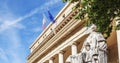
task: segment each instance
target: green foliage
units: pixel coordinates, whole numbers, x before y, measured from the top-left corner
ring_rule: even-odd
[[[79,13],[75,16],[75,19],[85,19],[86,17],[85,16],[86,14],[89,19],[85,20],[85,25],[87,25],[87,26],[93,23],[94,24],[97,26],[97,31],[103,33],[101,34],[105,35],[106,38],[109,37],[111,30],[112,32],[112,27],[113,27],[111,23],[115,17],[120,16],[120,0],[80,0],[82,1],[78,4],[82,6],[82,8],[77,8],[79,9]],[[65,2],[69,1],[73,3],[77,1],[80,1],[78,0],[66,0],[63,2]],[[117,29],[120,29],[120,23],[118,26],[117,24]]]
[[[120,22],[119,20],[117,27],[116,25],[116,30],[120,30]]]

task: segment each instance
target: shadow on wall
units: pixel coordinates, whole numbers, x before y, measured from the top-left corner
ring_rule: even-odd
[[[118,49],[117,40],[116,31],[112,31],[111,35],[110,36],[107,40],[108,48],[108,63],[119,63],[118,56]]]

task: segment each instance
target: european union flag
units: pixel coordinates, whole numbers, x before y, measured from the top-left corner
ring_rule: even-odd
[[[51,22],[55,23],[54,17],[52,15],[48,9],[48,12],[49,18]]]

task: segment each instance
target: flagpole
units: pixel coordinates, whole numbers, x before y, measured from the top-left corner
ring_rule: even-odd
[[[55,27],[52,28],[53,33],[56,34],[55,28],[57,24],[55,21],[55,20],[49,9],[47,7],[47,10],[49,18],[53,25],[55,24]]]

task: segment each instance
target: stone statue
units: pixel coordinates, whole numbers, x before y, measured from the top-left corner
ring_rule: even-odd
[[[93,31],[88,37],[86,40],[86,41],[85,45],[89,43],[90,45],[89,44],[91,51],[92,52],[88,54],[92,55],[92,63],[107,63],[107,52],[106,48],[107,50],[107,45],[104,38],[101,33],[95,32]],[[86,53],[88,53],[87,50]],[[86,59],[86,61],[87,61],[87,60]]]
[[[69,56],[66,61],[68,63],[83,63],[81,52],[80,54],[72,55]]]
[[[85,41],[83,45],[83,50],[80,51],[84,51],[85,50],[86,53],[86,58],[87,58],[87,53],[89,53],[88,55],[90,54],[90,55],[92,55],[92,63],[107,63],[107,45],[105,40],[102,34],[98,32],[96,32],[96,26],[95,25],[93,25],[91,27],[92,30],[94,31],[90,32],[90,34]],[[84,46],[89,44],[89,49],[90,49],[90,52],[87,51],[87,49],[85,47],[88,47],[88,46]],[[87,59],[85,61],[88,63],[87,61],[89,61],[89,59],[88,60]],[[90,56],[91,57],[91,56]]]
[[[81,51],[79,54],[75,55],[70,55],[69,58],[70,59],[72,60],[66,62],[77,63],[107,63],[107,45],[105,40],[101,33],[94,31],[96,30],[96,26],[94,25],[92,25],[91,28],[92,32],[90,32],[90,34],[84,42],[83,46],[80,51]]]

